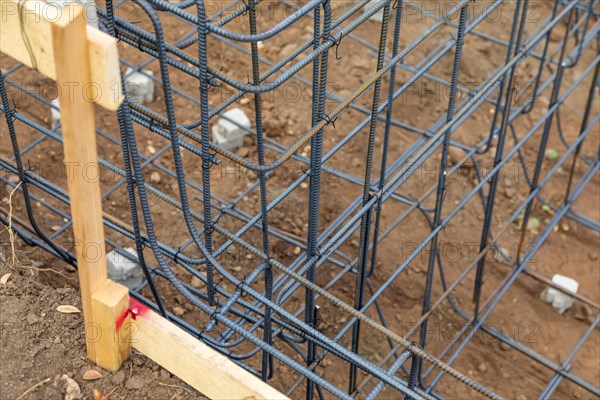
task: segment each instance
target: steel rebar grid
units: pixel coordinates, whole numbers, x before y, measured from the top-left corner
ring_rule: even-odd
[[[450,383],[438,384],[444,373],[492,398],[498,395],[450,366],[479,332],[493,332],[483,323],[523,272],[534,253],[520,250],[513,259],[502,248],[513,222],[521,221],[519,248],[524,249],[527,223],[536,201],[553,210],[554,216],[533,242],[540,247],[564,216],[597,233],[600,225],[571,207],[599,171],[598,151],[590,155],[584,143],[595,143],[598,115],[593,113],[598,83],[598,1],[552,1],[538,9],[545,19],[527,20],[537,3],[493,1],[486,8],[467,0],[434,11],[415,1],[377,1],[367,13],[361,13],[366,0],[334,7],[330,1],[310,1],[300,6],[284,2],[233,1],[209,16],[204,1],[173,4],[160,0],[138,1],[136,19],[119,18],[119,10],[129,3],[108,1],[99,10],[103,29],[133,47],[124,52],[123,64],[142,71],[158,60],[160,75],[152,79],[162,90],[162,100],[149,105],[127,104],[118,111],[119,135],[110,124],[97,129],[106,153],[100,153],[100,164],[110,180],[103,182],[106,226],[111,230],[106,244],[116,249],[134,243],[147,280],[133,294],[251,371],[297,397],[326,397],[324,390],[338,398],[370,397],[396,390],[411,398],[439,398]],[[48,98],[22,85],[23,66],[2,64],[2,108],[11,143],[0,159],[1,179],[10,188],[18,186],[25,199],[24,218],[13,216],[13,227],[29,244],[42,247],[70,264],[76,264],[69,240],[68,196],[58,180],[24,166],[42,147],[61,143],[60,127],[50,129],[19,103],[50,105]],[[291,140],[268,135],[263,124],[274,116],[265,114],[264,98],[293,81],[310,92],[311,125]],[[253,96],[255,162],[211,143],[208,126],[230,106],[242,104],[245,95]],[[479,252],[457,271],[438,251],[440,233],[466,210],[472,212],[479,201],[485,214]],[[420,319],[404,336],[388,318],[396,312],[385,308],[385,301],[425,253],[429,264]],[[529,195],[496,226],[491,224],[498,175],[512,166],[527,171],[526,148],[536,147],[533,177],[524,176]],[[562,366],[497,331],[493,335],[555,374],[539,398],[547,398],[564,378],[597,396],[599,388],[569,370],[573,356],[590,340],[598,318],[582,335]],[[470,87],[460,82],[459,67],[475,38],[503,50],[507,58]],[[404,97],[424,81],[450,89],[450,97],[441,101],[443,109],[422,125],[405,115],[410,102]],[[346,95],[333,94],[327,83],[335,80],[339,62],[353,62],[354,53],[344,53],[344,46],[364,48],[362,56],[375,52],[370,74]],[[465,322],[456,338],[442,347],[427,344],[427,321],[442,310],[448,304]],[[425,223],[428,233],[415,232],[415,249],[394,267],[377,265],[405,229],[410,233],[416,217]],[[307,228],[296,233],[277,221],[278,210],[302,194],[308,179]],[[311,37],[293,42],[299,46],[288,55],[274,61],[260,49],[306,22],[313,26]],[[560,116],[580,86],[586,93],[585,112],[577,139],[565,137]],[[481,266],[492,248],[512,270],[479,304],[487,273]],[[215,43],[237,52],[248,68],[248,84],[234,71],[222,71],[216,63]],[[361,130],[369,124],[364,170],[331,164],[361,140]],[[450,181],[467,168],[474,170],[474,184],[456,199],[454,208],[442,213]],[[161,219],[155,202],[168,207],[185,222],[179,244],[153,220]],[[323,219],[331,194],[328,177],[355,197],[330,220]],[[561,167],[569,168],[569,181],[562,204],[546,198],[542,191]],[[460,132],[491,105],[495,110],[487,133],[472,141]],[[530,60],[540,66],[522,86],[535,88],[516,103],[513,78]],[[180,293],[201,315],[190,323],[173,313],[172,293]],[[223,192],[213,171],[228,167],[244,175],[243,184]],[[361,329],[384,339],[377,351],[388,352],[379,365],[360,352],[370,344]],[[561,141],[563,156],[544,170],[546,143],[553,134]],[[471,281],[477,270],[473,295],[478,300],[472,313],[456,301],[470,297],[459,290]],[[500,10],[509,14],[514,23],[485,33],[492,15]],[[327,379],[321,366],[350,365],[349,378]],[[259,12],[269,6],[289,10],[281,20],[261,22]],[[413,183],[433,164],[438,178],[419,189]],[[150,171],[159,171],[174,187],[145,182]],[[346,315],[341,325],[323,329],[318,318],[336,320],[335,310]],[[162,147],[149,154],[137,146],[152,136]],[[215,106],[212,89],[231,88],[231,94]],[[461,149],[465,157],[449,164],[449,148]],[[349,297],[342,288],[355,273],[355,294]],[[282,171],[292,163],[299,171],[291,178],[281,180]],[[491,172],[479,167],[494,150],[496,155]],[[172,20],[182,28],[176,36],[162,26]],[[148,57],[144,61],[128,62],[128,50]],[[61,222],[47,233],[48,215],[55,215]],[[188,103],[196,109],[189,118],[177,111]],[[180,83],[181,76],[197,81],[199,90]],[[381,26],[368,19],[378,11],[384,11]],[[566,70],[578,71],[574,81],[562,82]],[[454,60],[451,79],[439,68]],[[541,110],[540,98],[550,99],[546,109],[532,117],[533,110]],[[201,162],[201,183],[196,174],[191,158]],[[110,206],[113,202],[125,205],[131,217]],[[387,29],[394,29],[393,45],[388,47]],[[376,139],[382,137],[381,156],[375,154]],[[423,368],[407,369],[409,357],[416,367],[424,360]],[[199,278],[201,286],[189,284],[188,276]],[[407,30],[417,19],[424,29]],[[292,248],[294,257],[273,249]],[[551,40],[559,28],[564,30],[558,42]],[[121,149],[121,157],[111,157],[110,149]],[[294,380],[286,379],[284,371],[295,371]],[[400,152],[392,150],[393,143],[404,143]],[[202,212],[196,211],[195,199],[202,200]],[[410,337],[419,332],[422,339],[416,344]],[[257,208],[246,204],[255,196]],[[521,122],[531,117],[532,128]],[[233,268],[243,263],[243,274]],[[459,275],[449,284],[448,274]],[[119,201],[127,193],[129,204]],[[380,99],[382,87],[389,95]],[[433,280],[437,269],[441,283]],[[45,210],[36,213],[33,203]]]

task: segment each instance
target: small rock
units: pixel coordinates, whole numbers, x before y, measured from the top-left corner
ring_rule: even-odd
[[[123,383],[125,379],[125,375],[124,371],[121,370],[114,374],[112,378],[112,383],[115,385],[119,385]]]
[[[287,130],[287,123],[286,119],[282,118],[279,114],[269,113],[266,117],[263,122],[263,131],[266,136],[271,137],[279,137],[284,134]]]
[[[511,346],[504,342],[501,342],[500,345],[500,349],[504,351],[506,351],[510,350]]]
[[[248,180],[252,181],[257,179],[258,176],[256,172],[249,170],[251,171],[247,171],[245,175],[246,176]]]
[[[449,147],[448,152],[448,157],[450,162],[454,165],[458,164],[460,162],[464,159],[465,155],[464,151],[463,151],[456,147]]]
[[[354,167],[359,167],[361,165],[361,161],[358,157],[352,159],[351,164]]]
[[[535,217],[531,217],[528,222],[527,225],[527,230],[536,230],[540,228],[541,223],[539,219]]]
[[[190,282],[190,285],[195,288],[198,288],[202,286],[202,282],[198,277],[194,276],[193,276]]]
[[[487,367],[486,367],[485,363],[481,363],[478,367],[478,371],[481,373],[485,373],[487,371]]]
[[[152,172],[150,176],[150,180],[155,183],[159,183],[161,181],[161,177],[159,173],[157,172]]]
[[[65,395],[64,400],[77,400],[84,399],[80,388],[76,381],[75,381],[66,375],[61,376],[61,383],[64,388]]]
[[[517,189],[512,187],[506,187],[504,190],[504,192],[507,198],[513,198],[517,193]]]
[[[31,358],[35,358],[36,355],[45,348],[45,345],[38,345],[40,346],[33,347],[30,354],[31,354]]]
[[[39,318],[35,315],[33,313],[29,313],[26,317],[26,319],[29,325],[33,325],[39,322]]]
[[[585,321],[587,319],[584,313],[583,313],[581,308],[579,309],[578,309],[574,316],[577,320]]]
[[[79,368],[85,365],[85,361],[81,358],[74,358],[72,362],[74,368]]]
[[[166,370],[165,369],[161,369],[160,374],[160,379],[164,381],[165,381],[171,378],[171,374]]]
[[[140,389],[144,387],[144,383],[142,379],[138,376],[133,376],[133,377],[129,379],[125,385],[126,388],[131,390],[135,390]]]
[[[185,310],[183,308],[176,306],[174,307],[173,308],[173,313],[177,316],[182,316],[185,312]]]
[[[522,395],[518,395],[516,398],[516,400],[527,400],[527,397],[526,396],[521,394]]]
[[[587,304],[583,304],[582,308],[588,322],[591,324],[594,322],[595,318],[594,312],[592,310]]]

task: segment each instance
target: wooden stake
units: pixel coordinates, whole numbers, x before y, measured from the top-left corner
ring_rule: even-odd
[[[88,44],[86,37],[86,23],[81,7],[69,5],[62,10],[59,22],[51,24],[52,37],[56,78],[60,94],[61,126],[63,138],[64,158],[67,174],[73,226],[85,326],[87,339],[87,353],[90,360],[97,361],[95,345],[89,340],[109,328],[96,325],[92,313],[92,293],[100,287],[107,279],[107,272],[99,177],[99,168],[97,160],[94,113],[93,105],[85,95],[85,87],[90,81],[90,70]]]
[[[130,335],[131,331],[130,318],[128,310],[129,306],[129,296],[128,289],[124,286],[107,279],[92,295],[92,312],[94,324],[101,329],[93,341],[94,343],[96,357],[95,362],[104,368],[113,371],[118,370],[124,360],[129,358],[131,351],[131,339]]]

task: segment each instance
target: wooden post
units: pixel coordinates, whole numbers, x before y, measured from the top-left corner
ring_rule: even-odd
[[[100,189],[98,180],[99,172],[96,147],[94,112],[92,101],[84,97],[84,86],[91,82],[86,33],[86,24],[81,7],[69,5],[62,10],[60,19],[51,25],[55,68],[59,93],[64,154],[70,200],[84,319],[88,339],[96,339],[105,333],[102,328],[94,324],[91,301],[93,292],[107,279],[107,273]],[[87,350],[89,359],[96,360],[95,346],[88,342]]]
[[[123,361],[129,358],[131,349],[131,330],[129,309],[129,296],[128,289],[124,286],[107,279],[93,292],[91,301],[92,309],[92,315],[94,324],[102,328],[102,334],[97,336],[94,340],[95,358],[96,363],[106,369],[114,371],[119,369]]]
[[[130,350],[130,340],[113,340],[117,332],[113,330],[118,313],[127,313],[128,303],[128,292],[126,288],[120,289],[117,284],[108,281],[99,177],[100,172],[97,157],[93,99],[97,94],[91,80],[87,27],[82,7],[71,4],[63,8],[59,20],[51,25],[55,69],[59,92],[64,155],[67,174],[81,295],[86,333],[88,357],[102,367],[113,370],[118,369],[124,359],[128,358]],[[99,290],[99,295],[95,297],[93,307],[92,295]]]
[[[64,154],[79,275],[88,357],[103,368],[115,370],[130,353],[130,340],[123,337],[124,333],[114,329],[118,318],[126,318],[129,299],[127,289],[108,280],[107,273],[99,175],[100,171],[97,159],[96,140],[93,101],[115,111],[122,99],[116,42],[114,38],[86,25],[82,7],[73,3],[61,8],[41,0],[18,1],[14,0],[0,0],[0,49],[7,54],[56,80],[59,95]]]

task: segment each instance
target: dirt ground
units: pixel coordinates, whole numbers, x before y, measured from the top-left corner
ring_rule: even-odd
[[[40,380],[52,378],[33,392],[32,398],[60,398],[60,389],[52,385],[55,375],[70,374],[88,395],[94,387],[116,399],[147,399],[196,398],[188,387],[148,360],[135,356],[117,375],[101,371],[102,379],[85,383],[81,374],[93,366],[83,356],[83,339],[76,331],[81,315],[55,312],[58,304],[78,305],[75,271],[36,250],[31,262],[24,256],[21,268],[9,268],[4,261],[1,275],[12,272],[7,284],[0,288],[2,303],[2,393],[12,399]],[[578,302],[562,316],[538,298],[546,285],[522,275],[489,317],[488,322],[560,365],[599,312]],[[478,334],[453,365],[459,370],[506,397],[522,400],[537,397],[553,374],[485,334]],[[579,292],[597,305],[600,300],[600,235],[564,219],[537,254],[529,269],[550,278],[555,273],[576,277],[580,284]],[[403,334],[420,318],[428,258],[419,256],[379,299],[389,328]],[[283,102],[281,90],[264,99],[265,133],[273,142],[287,148],[310,127],[310,89],[304,88],[299,100]],[[376,62],[373,52],[346,37],[336,50],[330,53],[329,82],[333,91],[343,99],[373,74]],[[419,243],[431,230],[425,219],[416,211],[381,244],[373,285],[378,288],[408,254],[400,244]],[[446,113],[446,100],[436,98],[441,86],[421,78],[415,86],[420,91],[400,100],[393,117],[425,130]],[[504,48],[468,35],[465,44],[460,80],[465,87],[474,87],[504,62]],[[308,185],[303,184],[269,213],[271,225],[304,240],[306,236]],[[475,197],[463,211],[459,212],[440,235],[440,243],[448,249],[458,241],[464,246],[479,242],[483,217],[480,197]],[[361,186],[327,175],[322,186],[321,228],[330,225],[361,193]],[[492,230],[499,231],[529,191],[525,179],[506,175],[500,181]],[[190,238],[182,222],[181,213],[152,198],[150,205],[160,240],[176,248]],[[250,67],[249,57],[217,42],[209,41],[210,66],[244,82]],[[360,178],[364,175],[367,128],[363,130],[329,161],[327,165]],[[264,44],[260,54],[272,63],[291,53],[300,43],[312,37],[312,26],[299,23]],[[591,383],[600,386],[600,332],[596,329],[573,361],[571,371]],[[483,139],[488,132],[493,113],[484,105],[453,134],[453,139],[470,147]],[[429,344],[432,354],[448,345],[448,335],[465,323],[447,303],[434,312],[432,333],[440,335]],[[576,139],[589,85],[588,78],[562,108],[561,125],[569,142]],[[257,178],[250,174],[244,179],[231,179],[225,171],[234,164],[225,159],[213,175],[213,194],[229,202]],[[143,169],[148,182],[171,196],[178,198],[176,180],[157,167],[174,168],[169,150]],[[169,283],[159,281],[158,289],[186,322],[202,327],[208,317],[186,302]],[[331,149],[365,116],[356,110],[347,110],[333,125],[325,128],[324,154]],[[596,221],[600,220],[600,178],[597,173],[573,208]],[[62,163],[61,145],[50,139],[27,155],[42,172]],[[378,363],[389,350],[381,334],[365,327],[360,355]],[[124,184],[104,200],[104,211],[127,222],[131,220]],[[466,178],[452,181],[445,200],[449,211],[474,185],[473,169],[464,168]],[[258,262],[245,253],[232,251],[218,258],[240,278]],[[322,306],[322,332],[333,337],[349,318],[323,301]],[[347,363],[326,358],[316,371],[341,388],[347,377]],[[166,139],[136,126],[139,150],[148,158],[168,143]],[[491,256],[482,297],[487,298],[511,269]],[[390,146],[390,160],[399,157],[415,142],[417,135],[394,126]],[[438,178],[431,173],[408,180],[397,193],[418,199]],[[531,128],[547,109],[548,89],[530,114],[519,118],[514,125],[519,136]],[[556,205],[561,203],[568,171],[561,168],[541,194]],[[48,108],[26,97],[19,102],[19,110],[48,127]],[[454,399],[472,398],[476,394],[446,377],[439,386],[439,393]],[[197,118],[197,107],[183,96],[175,96],[176,112],[179,123],[188,123]],[[454,292],[454,301],[470,314],[473,278],[472,272]],[[285,241],[274,239],[271,243],[274,257],[287,265],[297,257],[298,250]],[[353,304],[354,275],[347,274],[330,291],[347,303]],[[98,144],[100,154],[109,161],[121,166],[120,146],[102,137]],[[197,156],[184,151],[184,168],[189,181],[201,182]],[[397,203],[385,203],[381,228],[385,230],[407,207]],[[269,182],[269,202],[279,195],[293,179],[278,173]],[[297,378],[278,363],[272,384],[283,391]],[[588,399],[590,393],[563,381],[555,397]],[[409,19],[403,28],[401,45],[407,45],[425,29],[419,22]],[[101,129],[118,139],[115,116],[99,110],[96,119]],[[445,260],[446,280],[453,283],[470,259]],[[177,41],[185,31],[179,19],[164,17],[168,42]],[[354,33],[376,46],[380,25],[369,21]],[[406,63],[415,65],[440,43],[435,40],[426,42],[407,57]],[[500,242],[504,249],[512,252],[521,232],[518,224],[511,224]],[[537,203],[533,212],[540,225],[527,234],[533,240],[553,215]],[[238,208],[254,216],[260,209],[257,190],[240,201]],[[41,76],[22,70],[12,75],[13,79],[34,86],[48,84]],[[121,57],[136,64],[148,58],[133,47],[121,42]],[[189,92],[190,76],[171,68],[173,88]],[[449,79],[452,51],[430,71],[434,76]],[[327,263],[317,273],[317,283],[324,287],[340,271]],[[39,217],[48,233],[61,224],[53,213],[39,207]],[[255,138],[248,138],[237,154],[252,161],[257,159]],[[539,146],[539,133],[522,148],[527,162],[534,162]],[[584,156],[595,158],[600,136],[596,131],[583,148]],[[253,100],[247,95],[235,105],[245,111],[255,127]],[[527,61],[519,69],[519,78],[530,79],[537,71],[537,62]],[[341,249],[350,256],[357,257],[358,237],[354,234]],[[482,32],[506,39],[507,32],[498,33],[498,23],[480,25]],[[284,305],[289,310],[300,309],[304,294],[301,290]],[[164,115],[163,99],[157,85],[158,96],[147,107]],[[37,139],[29,128],[22,128],[21,149]],[[210,105],[218,105],[232,93],[215,91],[210,94]],[[578,66],[565,74],[564,85],[571,85],[583,69]],[[252,229],[242,238],[260,247],[261,233]],[[232,231],[240,227],[239,221],[225,215],[219,222]],[[557,127],[553,125],[549,148],[561,150]],[[103,191],[112,186],[116,178],[109,173],[100,176]],[[369,109],[374,94],[369,90],[356,104]],[[433,172],[439,163],[439,151],[428,162],[424,170]],[[132,244],[109,230],[108,237],[124,247]],[[476,159],[482,165],[489,165],[494,148]],[[189,283],[192,276],[181,268],[174,267],[179,278]],[[435,275],[434,300],[443,293],[439,276]],[[404,83],[413,75],[399,70],[396,84]],[[227,26],[240,33],[246,29],[245,20]],[[73,245],[69,232],[58,236],[65,247]],[[587,66],[597,50],[584,54],[580,65]],[[377,155],[382,147],[381,123],[375,143]],[[23,204],[15,203],[15,215],[24,219]],[[312,68],[304,68],[298,75],[310,81]],[[556,47],[563,25],[558,26],[551,40]],[[445,38],[455,31],[443,26],[439,37]],[[579,180],[586,166],[579,162],[575,176]],[[428,196],[422,203],[432,208],[436,196]],[[157,61],[144,67],[159,75]],[[272,21],[260,21],[259,31],[271,27]],[[65,176],[60,173],[54,183],[65,186]],[[509,27],[511,14],[504,12],[502,22]],[[540,18],[548,13],[548,6],[541,2]],[[292,167],[303,171],[307,165],[293,161]],[[147,19],[142,18],[138,26],[150,29]],[[298,152],[305,157],[311,150],[306,146]],[[190,198],[202,192],[190,187]],[[185,255],[198,257],[198,252],[190,249]],[[3,60],[2,68],[12,66],[11,60]],[[200,202],[194,201],[191,207],[201,211]],[[6,234],[1,235],[0,242],[6,249]],[[376,320],[378,314],[372,309],[367,314]],[[544,174],[552,165],[551,161],[544,163]],[[218,246],[226,240],[215,234]],[[279,154],[266,152],[270,161]],[[20,256],[29,252],[19,245]],[[3,133],[0,144],[9,143]],[[305,396],[299,389],[293,398]],[[1,152],[10,155],[8,145]],[[340,343],[348,346],[347,336]],[[376,165],[373,176],[380,174]]]
[[[85,339],[81,330],[83,325],[81,313],[61,313],[56,309],[63,304],[81,309],[80,295],[71,284],[56,288],[43,283],[41,277],[47,274],[56,274],[26,256],[27,250],[17,250],[14,266],[11,251],[3,245],[0,252],[0,275],[8,280],[0,285],[0,315],[1,335],[0,356],[0,396],[2,400],[16,399],[31,400],[37,399],[52,400],[64,400],[68,385],[60,380],[64,374],[78,383],[81,395],[71,400],[82,399],[104,400],[93,395],[94,388],[111,400],[137,400],[141,399],[160,400],[207,399],[146,357],[134,353],[130,360],[125,362],[121,370],[115,373],[103,370],[85,358]],[[102,377],[94,380],[85,380],[83,376],[91,370],[97,371]],[[0,235],[3,244],[9,243],[6,229]]]

